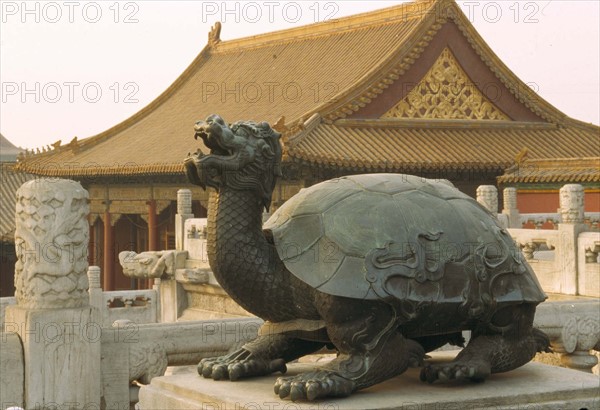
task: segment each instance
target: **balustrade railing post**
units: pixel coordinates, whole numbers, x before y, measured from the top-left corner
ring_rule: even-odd
[[[177,321],[178,313],[178,308],[173,308],[182,304],[181,300],[183,296],[183,291],[181,287],[174,278],[162,280],[159,287],[155,288],[159,294],[157,306],[157,317],[160,322],[173,322]],[[183,252],[186,232],[185,229],[185,221],[194,217],[192,210],[192,192],[188,189],[181,189],[177,191],[177,213],[175,216],[175,240],[176,244],[175,249]]]
[[[89,237],[88,212],[88,194],[78,182],[62,179],[34,179],[23,184],[17,192],[15,243],[17,258],[15,266],[15,296],[17,304],[6,308],[6,323],[18,324],[17,331],[22,343],[25,367],[24,400],[25,408],[69,408],[76,402],[94,408],[100,408],[101,385],[100,380],[100,350],[101,326],[97,309],[91,306],[88,293],[87,258]]]
[[[559,236],[555,259],[558,263],[561,274],[560,287],[560,293],[571,295],[578,295],[578,237],[581,232],[585,231],[584,218],[584,191],[582,186],[578,184],[566,184],[560,190],[560,211],[561,221],[558,228]]]
[[[97,308],[100,312],[107,307],[103,305],[103,291],[101,285],[101,272],[100,267],[96,266],[89,266],[87,273],[89,285],[89,295],[90,305]]]
[[[476,195],[476,200],[487,209],[495,215],[497,215],[498,211],[498,193],[496,187],[492,185],[482,185],[477,188]]]
[[[192,210],[192,192],[188,189],[181,189],[177,191],[177,213],[175,216],[175,220],[176,250],[183,250],[184,244],[184,239],[185,231],[184,226],[186,220],[194,217]]]
[[[505,188],[503,191],[503,207],[502,214],[506,215],[508,219],[508,228],[515,228],[519,229],[523,227],[520,220],[520,214],[518,209],[517,200],[517,192],[516,188]]]

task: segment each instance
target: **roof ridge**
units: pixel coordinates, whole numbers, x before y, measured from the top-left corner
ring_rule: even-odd
[[[311,112],[320,112],[326,121],[332,121],[338,118],[344,118],[372,101],[395,81],[399,79],[418,59],[442,25],[439,12],[433,12],[431,7],[416,26],[411,29],[405,40],[400,43],[383,58],[367,73],[357,80],[354,86],[339,93],[332,99],[324,102],[314,108]],[[454,0],[436,0],[433,4],[437,10],[443,10],[445,3],[455,5]]]
[[[456,24],[475,52],[498,79],[502,83],[513,93],[517,99],[521,103],[536,115],[546,121],[559,124],[565,124],[570,117],[548,102],[532,89],[510,68],[504,62],[489,45],[477,30],[466,15],[457,7],[447,16]]]
[[[313,38],[325,35],[338,34],[343,31],[349,31],[368,27],[385,22],[391,24],[403,20],[423,18],[437,3],[452,2],[455,0],[416,0],[384,8],[342,17],[276,31],[219,42],[215,44],[213,50],[218,52],[272,45],[274,43],[285,43],[307,38]]]

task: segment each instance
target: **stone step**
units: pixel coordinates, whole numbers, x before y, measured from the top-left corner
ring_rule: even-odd
[[[410,369],[403,374],[380,384],[358,392],[348,398],[326,400],[315,402],[294,402],[279,399],[273,392],[273,385],[279,374],[236,382],[206,380],[197,374],[195,366],[176,368],[171,375],[155,378],[150,384],[141,388],[137,410],[188,409],[212,408],[221,410],[258,409],[344,409],[352,410],[385,409],[470,409],[518,410],[534,408],[538,410],[547,409],[600,409],[600,378],[595,375],[537,363],[530,363],[514,371],[493,375],[483,383],[461,382],[456,381],[431,384],[422,383],[419,379],[420,369]],[[313,369],[314,365],[302,363],[288,365],[288,375],[293,375]],[[442,362],[451,360],[457,352],[433,352],[431,361]]]

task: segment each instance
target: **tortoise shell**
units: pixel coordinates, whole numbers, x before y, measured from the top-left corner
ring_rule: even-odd
[[[365,174],[332,179],[302,190],[278,209],[264,225],[264,229],[270,232],[278,254],[288,270],[298,278],[321,292],[333,295],[357,299],[378,299],[466,305],[473,315],[492,304],[532,302],[537,304],[546,298],[532,270],[506,230],[500,226],[495,216],[473,199],[457,189],[449,182],[399,174]]]

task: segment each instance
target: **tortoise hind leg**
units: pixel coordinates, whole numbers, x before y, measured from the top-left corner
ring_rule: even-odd
[[[339,351],[337,358],[314,371],[291,377],[281,377],[277,379],[274,389],[281,399],[289,396],[293,400],[313,400],[324,397],[345,397],[357,390],[368,387],[402,373],[411,365],[416,366],[422,362],[424,351],[419,343],[403,337],[398,330],[397,320],[391,307],[380,302],[369,302],[353,300],[326,295],[326,300],[320,308],[320,312],[326,322],[329,338]]]
[[[423,368],[420,376],[421,380],[431,383],[437,380],[454,379],[470,379],[474,381],[481,381],[491,374],[509,371],[524,365],[532,359],[537,352],[549,351],[549,339],[544,333],[532,327],[533,318],[535,313],[535,305],[524,304],[517,306],[511,306],[500,310],[492,319],[491,325],[482,331],[476,331],[466,348],[460,352],[454,360],[448,363],[428,365]]]

